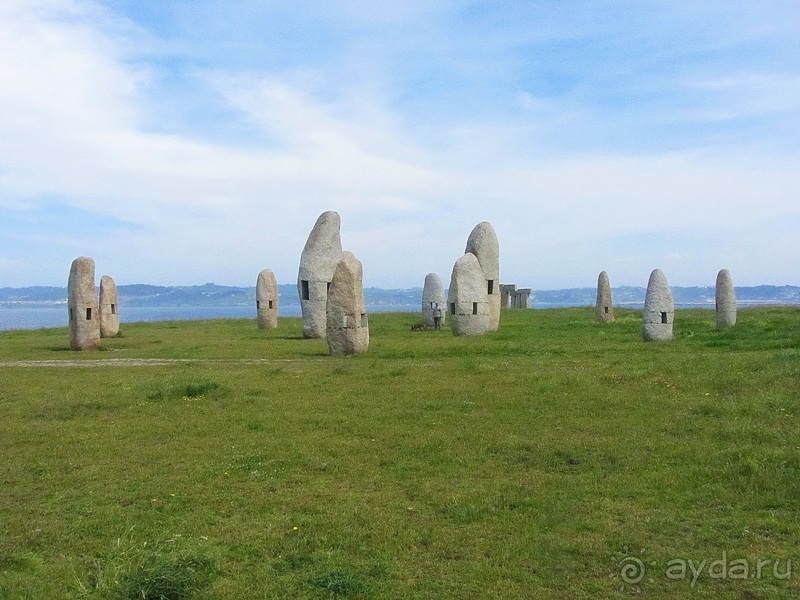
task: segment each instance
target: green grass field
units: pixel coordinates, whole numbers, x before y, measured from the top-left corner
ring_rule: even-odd
[[[619,309],[614,325],[596,325],[591,308],[504,311],[500,331],[482,337],[454,338],[448,330],[410,332],[415,314],[370,314],[371,346],[367,354],[349,358],[328,357],[325,340],[302,340],[300,319],[281,319],[279,330],[258,331],[253,320],[123,324],[123,337],[105,340],[100,352],[69,352],[67,329],[0,332],[0,598],[202,598],[475,598],[793,598],[800,594],[800,308],[740,309],[737,327],[717,331],[712,310],[677,310],[674,341],[662,345],[641,342],[641,312]]]

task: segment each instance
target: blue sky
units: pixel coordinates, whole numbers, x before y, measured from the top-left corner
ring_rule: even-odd
[[[800,2],[654,2],[645,1],[531,2],[400,1],[396,2],[217,0],[3,0],[0,4],[0,286],[65,285],[72,258],[87,254],[118,283],[254,285],[259,270],[270,267],[280,283],[294,283],[304,242],[320,212],[335,209],[342,217],[342,244],[363,262],[366,286],[421,287],[427,272],[438,272],[446,282],[473,226],[484,220],[492,222],[501,245],[501,281],[535,289],[594,286],[601,270],[608,271],[612,285],[646,285],[650,270],[661,267],[672,285],[713,285],[718,269],[729,268],[737,285],[800,283]]]

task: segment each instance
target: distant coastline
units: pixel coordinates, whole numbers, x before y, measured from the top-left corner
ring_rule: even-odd
[[[222,318],[255,318],[255,287],[220,286],[213,284],[198,286],[157,286],[136,284],[118,286],[121,322],[184,320],[198,320]],[[0,330],[30,329],[67,326],[66,304],[67,288],[35,286],[24,288],[0,288]],[[413,312],[420,311],[422,288],[396,289],[367,288],[364,293],[368,312],[385,312],[390,311]],[[739,306],[768,305],[800,305],[800,286],[755,286],[735,288]],[[596,288],[573,288],[558,290],[533,290],[529,308],[536,309],[595,305]],[[714,308],[714,287],[672,287],[675,304],[679,308]],[[279,285],[279,315],[283,317],[300,316],[300,307],[296,286],[292,284]],[[615,306],[630,308],[642,308],[646,288],[621,287],[612,289]]]

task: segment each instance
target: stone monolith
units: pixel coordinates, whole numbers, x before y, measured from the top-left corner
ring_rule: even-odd
[[[361,263],[351,252],[343,252],[335,268],[327,295],[326,314],[326,334],[329,350],[332,355],[350,355],[366,352],[369,346],[369,334],[368,319],[365,307],[363,291],[363,272]]]
[[[499,281],[499,244],[495,231],[489,222],[484,221],[475,226],[468,238],[464,253],[470,253],[476,256],[484,274],[487,299],[489,307],[488,331],[496,331],[499,326],[501,307],[501,293]]]
[[[672,339],[673,335],[674,305],[670,287],[664,274],[660,269],[655,269],[650,276],[646,292],[643,317],[643,341],[668,341]]]
[[[95,267],[94,260],[89,257],[78,257],[72,262],[68,282],[68,306],[70,333],[70,348],[74,350],[87,350],[96,349],[99,345],[100,336],[99,315],[99,306],[94,283],[95,273]]]
[[[260,271],[257,278],[256,293],[257,323],[259,329],[273,329],[278,327],[278,291],[276,279],[272,271],[268,269]]]
[[[434,327],[434,312],[437,307],[440,309],[441,317],[440,325],[445,324],[447,310],[446,307],[446,299],[444,293],[444,286],[441,277],[435,273],[430,273],[425,277],[422,298],[422,311],[423,319],[428,327]]]
[[[99,308],[100,328],[100,338],[108,338],[117,336],[120,328],[120,321],[118,309],[118,300],[117,289],[114,281],[109,275],[102,275],[100,282]]]
[[[610,323],[615,321],[614,316],[611,289],[609,279],[606,271],[602,271],[598,277],[596,303],[596,320],[601,323]]]
[[[717,275],[715,296],[716,302],[716,323],[718,328],[724,328],[732,326],[736,324],[737,316],[737,306],[734,288],[730,272],[726,269],[721,269]]]
[[[319,216],[311,232],[301,255],[298,279],[298,292],[300,297],[303,322],[303,335],[307,338],[324,338],[326,334],[326,306],[328,289],[335,269],[342,255],[340,232],[340,216],[335,211],[326,211]]]
[[[457,336],[468,335],[480,335],[491,331],[491,315],[485,275],[477,258],[473,253],[466,253],[455,262],[451,277],[447,302],[447,306],[453,334]]]
[[[511,307],[518,309],[528,309],[529,307],[530,299],[532,291],[530,288],[522,288],[516,290],[512,296]]]

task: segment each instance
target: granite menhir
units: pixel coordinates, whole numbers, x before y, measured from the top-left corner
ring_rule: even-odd
[[[596,304],[596,320],[601,323],[610,323],[615,321],[614,316],[611,289],[607,271],[603,271],[598,276]]]
[[[654,269],[650,276],[646,292],[643,317],[643,341],[670,341],[673,337],[674,305],[670,287],[664,274],[660,269]]]
[[[68,308],[70,332],[70,349],[75,350],[90,350],[98,348],[100,339],[99,312],[99,306],[94,283],[95,277],[95,264],[93,259],[89,257],[78,257],[72,262],[68,282]]]
[[[427,326],[433,328],[435,325],[434,312],[438,307],[441,317],[440,322],[440,326],[444,324],[447,310],[445,304],[444,288],[442,278],[436,273],[430,273],[425,277],[422,298],[422,311],[423,319]]]
[[[726,328],[735,325],[737,320],[737,306],[734,288],[730,272],[726,269],[721,269],[717,275],[715,296],[716,302],[716,323],[718,328]]]
[[[119,334],[120,324],[117,289],[114,281],[109,275],[102,275],[100,282],[99,308],[100,322],[100,338],[106,338],[115,337]]]
[[[326,314],[326,334],[329,350],[332,355],[351,355],[366,352],[369,346],[369,334],[368,319],[365,307],[363,291],[363,271],[361,262],[350,252],[343,252],[335,268],[327,295]]]
[[[470,335],[480,335],[491,331],[491,316],[489,301],[484,273],[478,260],[474,254],[468,253],[458,259],[454,265],[451,277],[448,296],[448,311],[453,334],[457,336]]]
[[[257,324],[259,329],[273,329],[278,327],[278,289],[276,279],[272,271],[267,268],[259,272],[257,279],[256,292]]]
[[[303,334],[305,338],[326,338],[326,308],[328,289],[331,283],[334,271],[342,255],[340,232],[340,216],[335,211],[326,211],[319,216],[309,236],[301,255],[298,278],[298,292],[300,297],[303,322]]]
[[[475,226],[468,238],[464,253],[470,253],[476,256],[484,276],[484,284],[487,297],[489,316],[487,324],[488,331],[498,330],[501,310],[501,291],[499,281],[499,244],[495,231],[489,222],[484,221]]]

